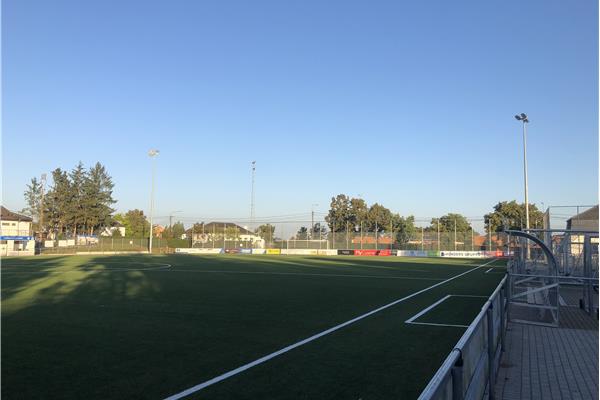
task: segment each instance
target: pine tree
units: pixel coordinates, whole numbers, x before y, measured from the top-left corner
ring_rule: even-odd
[[[85,210],[85,217],[84,217],[86,229],[92,234],[95,230],[103,226],[109,225],[111,221],[111,216],[114,210],[111,206],[116,202],[112,197],[112,190],[114,186],[112,179],[106,171],[105,167],[98,162],[89,171],[83,185],[83,196],[81,202]]]
[[[22,209],[21,213],[31,216],[36,222],[39,220],[41,203],[42,191],[42,187],[41,182],[38,181],[36,177],[31,179],[31,183],[27,185],[27,188],[24,194],[25,200],[27,205],[28,206]]]
[[[84,187],[87,177],[87,173],[82,162],[79,162],[77,166],[71,171],[69,175],[71,183],[72,195],[72,200],[68,218],[69,222],[72,227],[73,236],[77,235],[78,228],[82,225],[85,218],[86,210],[84,206]]]
[[[68,225],[68,217],[72,202],[72,193],[70,181],[67,173],[59,168],[52,171],[53,185],[46,198],[45,205],[45,215],[47,215],[47,220],[50,230],[56,231],[59,235],[63,235]]]

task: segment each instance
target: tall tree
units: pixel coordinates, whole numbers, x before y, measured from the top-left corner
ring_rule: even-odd
[[[24,194],[26,205],[26,207],[22,209],[22,213],[30,216],[37,222],[39,219],[41,212],[41,207],[42,187],[41,182],[38,181],[36,177],[31,179],[31,183],[26,185],[26,190]]]
[[[326,226],[322,226],[320,222],[316,222],[318,223],[315,223],[312,229],[312,231],[310,235],[311,239],[317,240],[317,239],[325,237],[327,233],[327,229]]]
[[[72,206],[72,191],[70,181],[67,173],[59,168],[56,168],[52,173],[53,186],[46,196],[45,205],[45,215],[47,215],[47,224],[51,230],[55,232],[59,235],[63,235],[67,226],[69,213]]]
[[[85,225],[91,235],[97,228],[110,224],[111,214],[115,211],[110,207],[116,202],[112,197],[112,190],[114,186],[112,179],[106,171],[105,167],[97,162],[89,171],[84,184],[83,197],[83,204],[86,209]]]
[[[76,167],[71,171],[69,175],[71,183],[72,196],[70,205],[68,218],[69,222],[72,226],[73,235],[76,236],[78,229],[83,223],[85,219],[87,210],[84,206],[85,200],[84,190],[87,177],[87,173],[81,160]]]
[[[514,199],[513,201],[501,201],[494,206],[494,211],[484,216],[486,232],[489,232],[490,228],[492,232],[498,232],[507,229],[520,230],[525,228],[526,224],[526,220],[525,203],[517,203]],[[530,228],[543,228],[543,212],[540,211],[535,204],[529,204],[529,211]]]
[[[414,216],[401,217],[399,214],[392,214],[392,225],[393,231],[395,235],[395,240],[400,244],[404,244],[408,242],[414,236],[416,232],[416,228],[414,225],[415,220]]]
[[[381,232],[389,229],[392,218],[392,214],[390,210],[383,206],[375,202],[369,209],[367,216],[367,223],[369,231],[374,231]]]
[[[359,198],[352,198],[350,201],[350,217],[349,224],[352,231],[360,229],[361,224],[366,225],[368,218],[368,212],[369,210],[367,204],[363,199]]]
[[[125,227],[125,236],[127,237],[144,238],[148,236],[150,229],[150,225],[147,219],[142,210],[135,209],[127,211],[128,212],[124,214],[116,214],[113,219],[118,222]]]
[[[179,221],[177,221],[170,229],[171,237],[179,239],[185,233],[185,229],[183,223]]]
[[[335,197],[331,197],[330,208],[328,214],[325,218],[325,220],[329,226],[330,230],[338,232],[346,230],[347,221],[348,223],[351,219],[350,204],[350,199],[344,194],[340,194]]]
[[[259,226],[255,229],[255,233],[259,235],[262,238],[266,240],[270,240],[274,237],[275,227],[276,226],[266,223],[268,224],[263,224]]]
[[[302,225],[296,234],[295,239],[300,240],[304,240],[308,239],[308,229]]]
[[[465,216],[457,213],[449,213],[439,218],[433,218],[430,225],[429,230],[433,231],[437,231],[439,226],[439,232],[454,232],[456,228],[456,232],[469,232],[472,228],[470,223]]]

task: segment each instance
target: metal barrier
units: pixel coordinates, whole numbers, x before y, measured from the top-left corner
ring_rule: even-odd
[[[507,280],[505,276],[456,345],[419,397],[419,400],[426,400],[449,399],[455,400],[470,399],[482,399],[487,394],[489,399],[494,399],[493,389],[500,361],[501,353],[504,347],[504,341],[507,319],[507,302],[506,298]]]

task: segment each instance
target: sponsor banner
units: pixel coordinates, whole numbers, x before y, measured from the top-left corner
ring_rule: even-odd
[[[58,247],[67,247],[67,240],[59,240],[58,243]]]
[[[232,248],[234,249],[225,249],[225,251],[224,252],[228,254],[237,254],[241,252],[241,249],[237,248]]]
[[[360,250],[355,248],[354,252],[354,256],[390,256],[393,252],[389,249],[382,250],[366,249]]]
[[[69,240],[67,240],[67,246],[75,246],[75,240],[73,239]]]
[[[317,249],[283,249],[280,254],[295,255],[317,255],[319,254]]]
[[[52,240],[47,240],[45,241],[44,242],[44,247],[49,248],[54,247],[54,241]]]
[[[325,249],[323,250],[318,250],[318,254],[321,255],[326,255],[328,256],[337,255],[339,251],[330,249]]]
[[[266,254],[276,255],[280,255],[281,253],[281,249],[266,249]]]
[[[408,257],[426,257],[430,256],[428,251],[414,250],[398,250],[397,252],[397,256]]]
[[[176,248],[175,251],[176,253],[195,254],[219,254],[223,252],[221,248]]]
[[[252,254],[252,249],[248,248],[241,248],[240,251],[241,254]]]
[[[6,240],[27,241],[35,239],[32,237],[34,236],[0,236],[0,240]]]
[[[482,258],[486,257],[486,252],[482,251],[439,251],[440,257],[469,258]]]
[[[346,249],[339,249],[338,251],[337,249],[337,254],[340,255],[354,255],[354,250]]]
[[[264,249],[253,249],[251,250],[252,254],[265,254],[266,252],[266,250]]]

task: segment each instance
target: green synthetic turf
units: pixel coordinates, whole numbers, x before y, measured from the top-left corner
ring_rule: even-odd
[[[2,398],[118,399],[122,398],[155,399],[169,396],[367,312],[480,265],[486,260],[426,259],[391,257],[319,257],[228,255],[205,256],[173,255],[165,256],[127,255],[119,256],[67,256],[2,259]],[[465,330],[461,328],[408,325],[403,322],[447,294],[490,295],[502,278],[501,274],[486,274],[484,267],[412,298],[198,392],[189,398],[214,399],[246,399],[269,398],[294,399],[361,399],[416,398]],[[476,314],[477,302],[457,315],[460,325]]]

